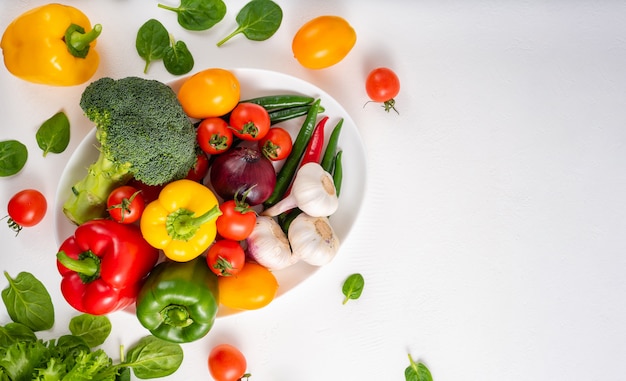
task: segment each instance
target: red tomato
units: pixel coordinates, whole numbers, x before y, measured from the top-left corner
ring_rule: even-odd
[[[47,202],[45,196],[37,190],[33,189],[25,189],[17,193],[9,200],[7,209],[9,217],[8,224],[11,229],[18,233],[24,227],[31,227],[39,223],[45,216],[47,209]]]
[[[245,253],[239,242],[227,239],[222,239],[216,241],[209,249],[206,257],[207,263],[212,272],[219,276],[230,276],[235,275],[241,271],[245,263]]]
[[[125,185],[112,190],[107,199],[107,210],[112,219],[120,223],[129,224],[136,222],[142,215],[145,205],[145,200],[140,190],[131,186]]]
[[[250,377],[250,374],[246,374],[247,362],[243,354],[235,347],[229,344],[219,344],[212,349],[208,358],[208,366],[211,375],[215,381],[236,381]]]
[[[217,232],[224,238],[236,241],[240,241],[246,239],[255,227],[256,219],[256,212],[244,201],[236,199],[223,202],[220,206],[222,213],[216,220],[216,224]]]
[[[205,153],[201,152],[198,153],[196,161],[194,165],[189,171],[185,179],[193,180],[191,181],[201,182],[207,174],[209,169],[209,161]]]
[[[269,159],[273,161],[277,161],[285,159],[291,153],[293,141],[289,133],[285,129],[278,127],[271,128],[266,135],[259,142],[259,146],[264,155]]]
[[[271,123],[269,113],[264,107],[257,104],[243,102],[245,103],[239,103],[232,111],[230,117],[230,125],[233,129],[233,134],[243,140],[253,141],[257,141],[263,138],[269,131]]]
[[[367,77],[365,85],[366,91],[371,100],[375,102],[380,102],[384,104],[385,111],[392,109],[397,112],[395,108],[395,98],[398,94],[400,89],[400,81],[396,74],[390,68],[381,67],[371,71]]]
[[[200,147],[206,154],[212,155],[221,153],[227,150],[232,145],[233,139],[233,133],[226,121],[217,117],[205,118],[198,126],[197,131],[197,140]]]

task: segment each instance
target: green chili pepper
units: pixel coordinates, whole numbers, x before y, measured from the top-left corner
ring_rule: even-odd
[[[313,105],[303,105],[299,106],[295,106],[276,110],[270,110],[269,113],[270,117],[271,125],[274,125],[281,122],[292,119],[302,116],[307,115],[312,106]],[[317,113],[321,113],[326,110],[320,105]]]
[[[279,95],[275,95],[263,96],[240,101],[240,103],[254,103],[263,106],[267,111],[274,110],[294,107],[297,106],[304,106],[309,105],[314,102],[315,98],[301,95],[284,94]]]
[[[342,155],[343,151],[339,151],[336,156],[335,159],[335,164],[333,174],[333,179],[336,191],[337,196],[339,196],[340,192],[343,175],[342,160]]]
[[[321,164],[322,168],[329,173],[333,172],[334,165],[337,147],[340,133],[342,128],[343,123],[343,119],[342,117],[334,128],[329,139],[328,143],[320,164]]]
[[[169,261],[158,264],[148,276],[137,297],[136,308],[136,314],[140,323],[155,336],[166,341],[181,343],[192,342],[205,336],[211,330],[217,314],[219,297],[217,277],[208,267],[205,261],[201,256],[187,262],[179,262]]]

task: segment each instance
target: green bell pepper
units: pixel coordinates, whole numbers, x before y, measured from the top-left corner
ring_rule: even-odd
[[[204,337],[211,330],[217,314],[219,300],[217,276],[210,270],[204,258],[198,257],[190,261],[184,262],[165,261],[157,265],[148,276],[137,297],[136,306],[136,314],[140,323],[155,336],[161,339],[177,343],[187,343]]]

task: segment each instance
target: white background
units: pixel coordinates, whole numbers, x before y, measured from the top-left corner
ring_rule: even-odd
[[[226,1],[229,11],[223,21],[207,32],[187,32],[177,25],[174,15],[156,7],[157,1],[125,0],[69,1],[105,28],[97,46],[103,58],[96,76],[142,75],[143,64],[134,47],[136,31],[148,18],[157,18],[195,53],[195,71],[208,67],[248,67],[275,70],[307,80],[328,92],[343,105],[356,123],[367,150],[367,186],[363,208],[338,257],[311,278],[264,309],[219,319],[210,334],[199,342],[184,345],[185,359],[181,369],[167,380],[208,380],[206,358],[212,345],[228,341],[243,350],[255,381],[402,380],[408,352],[428,366],[436,380],[622,380],[626,371],[626,255],[626,170],[626,4],[618,1],[278,1],[285,14],[277,35],[264,42],[251,42],[239,35],[219,49],[214,44],[235,28],[234,16],[246,1]],[[0,73],[1,140],[18,139],[30,147],[28,165],[15,177],[0,179],[1,214],[10,196],[24,188],[37,188],[53,201],[60,173],[89,128],[73,129],[70,146],[63,154],[40,157],[34,134],[43,120],[63,109],[74,123],[83,117],[77,102],[84,87],[58,88],[30,84],[13,77],[2,66]],[[60,295],[54,260],[56,246],[51,206],[42,224],[22,231],[17,239],[9,229],[1,229],[0,268],[14,275],[27,270],[44,280],[54,299],[57,316],[55,330],[42,333],[49,338],[65,332],[72,312]],[[290,48],[293,35],[304,22],[323,13],[343,16],[359,34],[356,46],[341,64],[319,71],[306,70],[293,59]],[[391,66],[401,78],[402,88],[397,100],[398,115],[366,102],[364,78],[376,66]],[[146,333],[132,314],[121,312],[110,315],[114,328],[105,350],[117,360],[120,343],[128,346]],[[362,272],[367,283],[361,299],[342,305],[341,285],[347,274]],[[2,31],[20,13],[46,1],[3,2],[0,18]],[[164,81],[175,79],[156,63],[146,76]],[[1,309],[0,323],[8,323],[8,315]]]

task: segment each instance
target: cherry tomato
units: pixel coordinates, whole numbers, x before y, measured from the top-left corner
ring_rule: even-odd
[[[268,111],[262,106],[252,103],[239,103],[231,112],[229,123],[233,130],[233,134],[241,139],[249,141],[257,141],[263,138],[269,131],[271,123]]]
[[[322,69],[336,64],[346,57],[356,42],[356,33],[349,23],[343,18],[336,16],[321,16],[311,20],[303,25],[297,32],[294,37],[292,43],[292,50],[295,57],[302,66],[312,69]]]
[[[232,200],[227,200],[220,205],[221,215],[217,218],[216,223],[217,232],[223,237],[231,240],[238,241],[246,239],[254,229],[256,221],[256,212],[244,201],[236,199]]]
[[[278,282],[274,275],[266,268],[254,262],[247,262],[236,276],[228,277],[218,277],[219,299],[220,303],[227,307],[240,310],[252,310],[261,308],[269,304],[275,297],[278,287]]]
[[[191,181],[201,182],[207,174],[209,169],[209,160],[204,152],[198,152],[195,164],[191,167],[185,179],[193,180]]]
[[[245,262],[245,253],[239,242],[228,239],[221,239],[213,243],[207,252],[206,260],[208,265],[212,272],[219,276],[230,276],[238,274],[244,266]]]
[[[37,190],[33,189],[26,189],[16,193],[9,201],[7,209],[9,218],[8,221],[8,226],[17,233],[19,233],[23,227],[31,227],[37,225],[44,217],[47,211],[47,202],[45,196]]]
[[[236,381],[250,377],[250,374],[246,374],[247,362],[244,355],[235,347],[229,344],[219,344],[212,349],[208,358],[208,366],[211,375],[215,381]]]
[[[130,224],[136,222],[141,216],[145,207],[145,200],[140,190],[128,185],[124,185],[113,190],[109,195],[107,199],[107,210],[111,218],[116,221],[123,224]]]
[[[293,142],[289,132],[282,128],[278,127],[271,128],[266,135],[259,142],[259,146],[263,154],[271,161],[277,161],[285,159],[291,153]]]
[[[400,82],[398,76],[391,69],[382,67],[372,70],[367,76],[365,85],[366,91],[372,101],[383,103],[383,106],[388,113],[390,109],[392,109],[397,112],[395,108],[395,98],[398,94],[400,89]]]
[[[224,69],[216,68],[210,68],[199,72],[188,78],[182,85],[178,93],[178,98],[186,114],[191,118],[202,119],[221,116],[227,114],[236,106],[240,99],[240,85],[238,80],[232,72]]]
[[[220,118],[217,117],[205,118],[198,126],[197,131],[197,140],[200,147],[206,154],[213,155],[222,153],[230,148],[233,142],[233,132],[229,127],[227,122]]]

